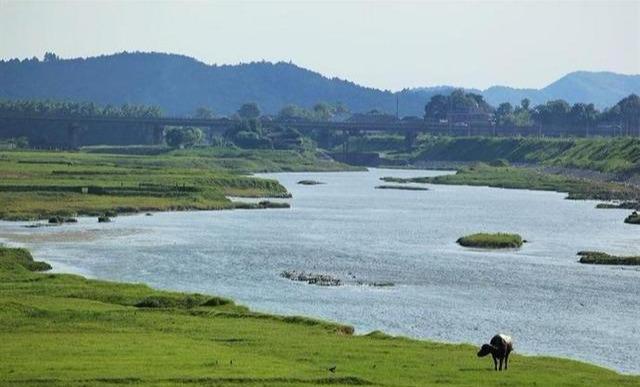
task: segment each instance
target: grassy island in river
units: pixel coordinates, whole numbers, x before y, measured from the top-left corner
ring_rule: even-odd
[[[579,262],[585,264],[619,265],[640,265],[640,256],[616,256],[608,254],[603,252],[591,251],[581,251],[576,255],[580,256]]]
[[[517,234],[499,233],[476,233],[459,238],[456,242],[462,246],[468,247],[489,248],[516,248],[521,247],[524,242],[521,236]]]
[[[82,386],[93,385],[257,385],[262,386],[359,385],[410,386],[440,385],[461,386],[640,386],[640,377],[623,375],[597,366],[566,359],[513,355],[508,373],[494,373],[490,362],[476,357],[477,347],[429,342],[389,336],[378,332],[363,336],[354,335],[352,327],[300,317],[289,317],[260,314],[220,297],[159,291],[140,285],[91,280],[74,275],[33,272],[47,268],[35,263],[27,250],[0,248],[0,385]],[[335,366],[335,374],[327,370]]]
[[[404,185],[380,185],[375,187],[377,189],[389,189],[400,190],[421,191],[426,191],[429,189],[425,187],[412,186]]]
[[[388,182],[404,183],[408,182],[421,183],[480,186],[485,186],[501,188],[543,190],[547,191],[568,192],[567,199],[628,200],[637,200],[640,196],[640,189],[632,186],[610,182],[605,182],[574,178],[556,174],[545,173],[534,168],[512,167],[495,167],[480,162],[472,166],[460,168],[455,174],[430,177],[402,178],[394,177],[383,177],[382,180]]]

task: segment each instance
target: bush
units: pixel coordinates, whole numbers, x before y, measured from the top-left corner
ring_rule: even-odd
[[[218,297],[213,297],[211,298],[210,298],[201,305],[203,306],[214,307],[232,304],[232,301],[224,298]]]
[[[177,308],[190,309],[201,305],[210,306],[217,306],[231,303],[231,301],[216,297],[210,298],[206,298],[205,296],[198,294],[191,294],[185,295],[179,294],[181,295],[171,296],[165,295],[149,296],[144,298],[134,305],[137,307],[142,308]],[[213,303],[217,302],[217,305],[204,305],[210,302]],[[211,301],[214,299],[218,299],[215,301]]]

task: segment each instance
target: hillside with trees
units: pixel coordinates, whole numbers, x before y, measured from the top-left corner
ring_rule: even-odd
[[[0,60],[0,99],[19,100],[47,100],[90,101],[100,106],[145,105],[159,107],[167,115],[211,117],[233,115],[241,104],[254,101],[264,113],[274,115],[289,104],[312,110],[319,102],[342,106],[355,113],[364,113],[375,109],[383,113],[395,115],[397,100],[400,116],[421,116],[426,102],[434,95],[451,93],[455,89],[447,86],[404,90],[395,93],[361,86],[346,80],[330,78],[287,62],[256,62],[234,65],[209,65],[186,56],[160,53],[123,53],[87,58],[63,59],[52,53],[48,53],[42,58]],[[576,72],[568,75],[541,90],[494,87],[484,90],[467,90],[485,97],[486,101],[495,106],[503,102],[515,104],[528,97],[532,104],[544,103],[549,100],[563,99],[572,104],[577,102],[590,103],[601,109],[612,105],[617,101],[632,93],[640,94],[640,76],[609,73]]]

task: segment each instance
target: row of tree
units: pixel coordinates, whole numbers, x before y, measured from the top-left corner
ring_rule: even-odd
[[[530,127],[536,125],[547,127],[580,128],[587,128],[602,124],[618,125],[624,128],[640,128],[640,96],[632,94],[624,98],[611,108],[600,111],[592,104],[578,103],[571,105],[563,100],[554,100],[532,107],[528,99],[523,99],[520,105],[515,107],[507,102],[501,104],[495,109],[486,102],[480,94],[466,93],[462,90],[456,90],[447,96],[439,95],[432,97],[425,107],[425,119],[434,121],[447,120],[452,113],[483,113],[492,118],[495,125],[506,127],[514,126],[519,127]]]
[[[31,100],[0,100],[0,115],[9,116],[63,116],[86,117],[114,117],[143,118],[160,117],[162,113],[159,107],[155,106],[124,104],[120,106],[107,105],[102,107],[91,102],[80,102],[58,101],[47,100],[43,101]]]
[[[348,114],[349,112],[348,108],[340,102],[336,103],[318,102],[310,109],[305,108],[294,104],[289,104],[282,108],[277,115],[271,118],[288,121],[302,120],[319,121],[327,121],[336,116]],[[231,118],[232,119],[246,120],[259,118],[262,114],[261,110],[257,103],[253,102],[243,104]],[[194,112],[193,117],[203,119],[209,119],[216,118],[213,110],[207,107],[199,107]]]

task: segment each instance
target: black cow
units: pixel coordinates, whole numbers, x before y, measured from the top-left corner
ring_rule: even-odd
[[[502,369],[504,359],[504,369],[507,371],[509,355],[513,349],[513,343],[511,337],[503,334],[496,334],[491,340],[489,344],[483,344],[477,355],[479,357],[483,357],[489,354],[492,355],[494,363],[494,369],[497,371]],[[499,368],[498,365],[498,359],[499,361]]]

